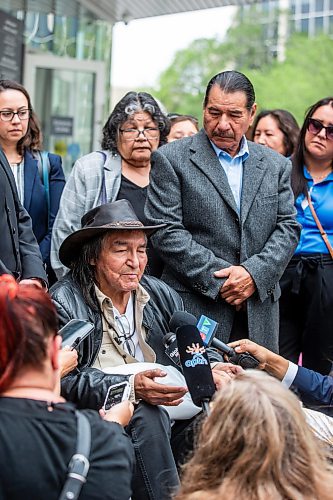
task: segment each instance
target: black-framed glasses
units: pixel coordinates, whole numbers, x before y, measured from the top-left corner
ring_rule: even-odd
[[[327,140],[333,140],[333,126],[325,126],[318,120],[311,118],[309,118],[307,124],[307,130],[311,133],[315,135],[319,134],[320,132],[323,128],[325,129],[326,137]]]
[[[123,348],[135,359],[136,350],[133,338],[135,331],[135,325],[132,332],[131,329],[128,319],[125,314],[115,317],[117,328],[120,333],[118,336]]]
[[[139,129],[133,128],[123,129],[119,129],[123,136],[124,140],[126,140],[130,141],[135,140],[139,138],[140,134],[143,134],[145,138],[153,140],[155,140],[159,139],[160,133],[160,132],[159,128],[155,127],[147,127],[149,128]]]
[[[30,115],[30,109],[26,108],[28,109],[22,109],[16,112],[9,110],[1,110],[0,112],[0,116],[1,120],[5,122],[9,122],[13,120],[13,119],[16,114],[21,121],[29,119]]]

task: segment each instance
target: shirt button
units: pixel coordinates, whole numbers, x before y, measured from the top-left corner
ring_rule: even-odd
[[[102,349],[102,354],[106,354],[106,350],[104,349]]]

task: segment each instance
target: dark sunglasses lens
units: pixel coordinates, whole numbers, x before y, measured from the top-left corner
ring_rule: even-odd
[[[308,129],[310,133],[316,134],[320,132],[323,127],[323,125],[318,121],[313,119],[309,119],[308,124]]]
[[[333,128],[332,126],[328,126],[330,127],[327,127],[326,132],[327,139],[332,140],[333,140]]]

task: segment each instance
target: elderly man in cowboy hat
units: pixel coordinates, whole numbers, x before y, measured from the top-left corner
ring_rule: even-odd
[[[102,371],[107,367],[127,364],[139,361],[167,363],[163,351],[155,349],[166,332],[168,321],[174,311],[183,309],[182,299],[166,285],[155,278],[143,276],[147,262],[146,247],[148,235],[161,226],[144,226],[138,219],[130,203],[125,199],[91,209],[82,217],[82,229],[76,231],[66,238],[60,247],[59,256],[62,263],[70,268],[70,272],[52,287],[50,292],[57,309],[61,327],[73,318],[89,320],[95,325],[95,331],[80,346],[78,372],[73,372],[62,380],[62,394],[80,407],[98,409],[102,407],[109,386],[129,379],[131,386],[130,400],[138,404],[131,421],[126,429],[132,440],[136,452],[137,464],[133,487],[133,499],[166,499],[178,483],[178,475],[170,444],[170,421],[168,415],[158,405],[178,404],[186,392],[186,387],[162,385],[154,381],[154,377],[164,377],[161,369],[149,370],[133,375],[109,374]]]

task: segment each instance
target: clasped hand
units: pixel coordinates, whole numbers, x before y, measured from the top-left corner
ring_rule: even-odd
[[[255,284],[253,279],[247,270],[241,266],[231,266],[229,267],[215,272],[214,276],[218,278],[227,278],[226,280],[220,289],[220,296],[229,304],[235,306],[239,309],[242,304],[255,292]]]

